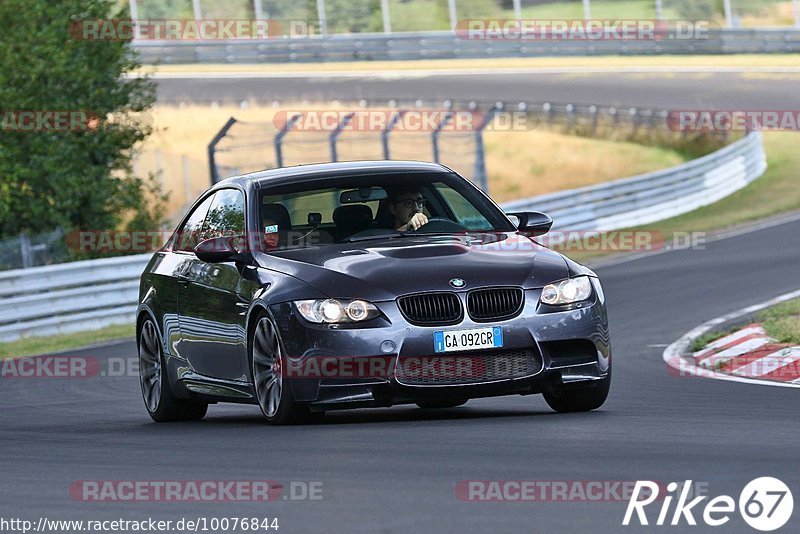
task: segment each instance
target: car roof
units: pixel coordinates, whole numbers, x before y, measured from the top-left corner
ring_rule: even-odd
[[[452,170],[442,165],[434,163],[414,161],[395,161],[377,160],[375,161],[355,161],[301,165],[267,170],[250,173],[225,179],[215,184],[215,188],[219,186],[254,184],[257,188],[294,183],[308,179],[316,179],[329,177],[352,176],[391,173],[452,173]]]

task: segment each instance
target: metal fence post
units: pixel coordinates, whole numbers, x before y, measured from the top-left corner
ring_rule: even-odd
[[[320,32],[323,37],[327,35],[327,22],[325,5],[324,0],[316,0],[317,13],[320,26]]]
[[[583,0],[584,19],[586,20],[591,19],[591,9],[590,0]]]
[[[726,23],[727,28],[734,28],[733,21],[733,14],[731,4],[731,0],[723,0],[723,6]]]
[[[389,136],[394,127],[398,124],[407,111],[405,110],[399,110],[392,118],[385,129],[381,132],[381,139],[383,152],[383,156],[384,160],[389,160],[390,158]]]
[[[350,112],[344,116],[338,124],[336,128],[329,137],[329,142],[331,158],[331,162],[337,162],[338,160],[337,148],[336,143],[338,138],[342,131],[352,119],[354,115],[354,112]]]
[[[195,19],[196,20],[201,20],[202,18],[202,11],[201,7],[200,0],[192,0],[193,11]]]
[[[288,133],[297,121],[302,117],[302,113],[297,113],[288,119],[285,125],[281,129],[275,137],[274,141],[274,145],[276,156],[276,164],[278,168],[283,167],[282,142],[283,139]]]
[[[449,18],[451,30],[455,31],[457,24],[457,19],[456,0],[448,0],[448,8]]]
[[[139,27],[138,20],[138,11],[137,0],[129,0],[131,20],[134,26],[134,40],[137,40],[141,38],[141,31]]]
[[[662,0],[655,0],[656,21],[657,20],[663,20],[663,4]]]
[[[23,268],[29,268],[33,266],[31,251],[31,245],[30,240],[25,233],[20,233],[20,251],[22,263]]]
[[[211,185],[217,183],[220,179],[215,160],[215,152],[216,146],[227,134],[229,130],[237,121],[235,118],[231,117],[212,140],[208,147],[209,166],[210,170]]]
[[[512,1],[515,19],[519,21],[520,20],[522,19],[521,8],[521,0],[514,0]]]
[[[384,34],[391,34],[391,17],[390,13],[389,0],[381,0],[381,9],[383,24]]]
[[[794,21],[794,25],[796,28],[800,28],[800,0],[793,0]]]
[[[448,122],[452,119],[453,113],[448,111],[444,115],[442,119],[439,123],[434,129],[431,135],[432,141],[433,160],[435,163],[439,163],[440,156],[439,151],[438,137],[442,129],[446,126]]]
[[[501,106],[494,106],[484,117],[481,123],[479,124],[475,134],[476,150],[474,174],[474,180],[477,184],[479,188],[488,194],[488,178],[485,160],[485,151],[483,139],[483,131],[491,122],[497,112],[504,108]]]

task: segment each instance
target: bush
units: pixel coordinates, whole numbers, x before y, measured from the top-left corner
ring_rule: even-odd
[[[154,84],[148,79],[124,80],[123,75],[139,66],[126,40],[84,40],[77,38],[71,25],[83,20],[130,18],[126,11],[112,14],[113,2],[106,0],[2,0],[0,4],[0,25],[3,29],[3,44],[0,48],[0,107],[4,114],[22,111],[79,111],[98,116],[98,120],[77,131],[11,131],[5,121],[0,140],[0,237],[62,229],[115,229],[131,222],[153,228],[162,222],[164,197],[151,178],[145,179],[132,176],[131,149],[151,133],[147,112],[155,99]]]

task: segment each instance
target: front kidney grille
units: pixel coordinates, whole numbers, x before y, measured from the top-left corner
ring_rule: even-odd
[[[520,378],[534,375],[543,369],[542,358],[536,349],[519,350],[483,350],[468,354],[451,355],[443,354],[432,356],[399,356],[395,369],[395,377],[400,384],[415,386],[438,385],[462,385]]]
[[[442,293],[430,293],[406,296],[398,299],[398,304],[401,312],[406,319],[413,324],[422,325],[439,325],[456,324],[464,317],[460,298],[454,293],[444,292]]]
[[[490,288],[475,290],[470,292],[467,297],[469,316],[476,321],[491,321],[507,319],[515,316],[521,311],[524,299],[524,293],[522,289],[518,288]]]

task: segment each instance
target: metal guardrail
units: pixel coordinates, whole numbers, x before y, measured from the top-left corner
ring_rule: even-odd
[[[715,152],[677,167],[599,185],[565,191],[543,196],[506,203],[501,206],[505,211],[544,211],[555,219],[554,229],[607,231],[650,223],[682,214],[712,203],[744,187],[764,173],[767,165],[761,132],[752,132],[742,139]]]
[[[382,34],[371,33],[317,37],[252,40],[189,41],[135,41],[133,45],[144,64],[237,63],[316,62],[510,57],[558,56],[695,54],[800,53],[800,29],[731,29],[711,30],[705,39],[619,40],[485,40],[463,38],[449,31]]]
[[[21,337],[40,336],[94,329],[133,321],[139,289],[139,278],[152,254],[96,259],[46,266],[0,272],[0,341],[12,341]]]
[[[751,133],[746,137],[716,152],[678,167],[605,184],[507,203],[501,206],[508,211],[539,210],[549,212],[556,221],[556,228],[580,230],[608,230],[651,222],[683,213],[718,200],[745,186],[763,174],[767,166],[761,133]],[[151,255],[143,254],[0,272],[0,341],[11,341],[25,336],[72,332],[133,321],[138,295],[138,279]]]

